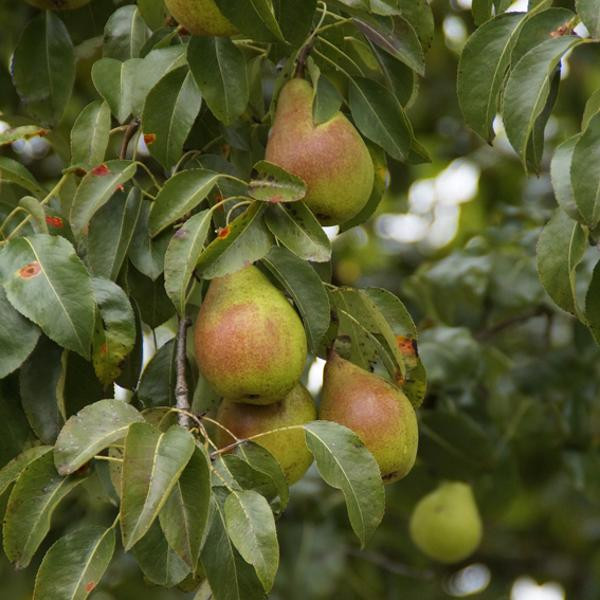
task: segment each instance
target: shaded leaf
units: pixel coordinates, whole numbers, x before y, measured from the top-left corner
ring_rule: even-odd
[[[117,9],[112,14],[106,23],[104,28],[103,51],[103,56],[123,60],[139,57],[142,48],[149,37],[150,33],[147,26],[138,9],[135,5],[128,5]]]
[[[573,151],[570,169],[570,179],[575,203],[585,223],[592,228],[596,227],[600,221],[600,162],[600,114],[596,114],[590,121],[587,128],[576,142]]]
[[[267,161],[261,161],[254,165],[254,169],[257,173],[257,177],[253,178],[249,184],[249,195],[254,199],[275,204],[290,202],[295,202],[304,198],[306,194],[306,185],[302,179],[289,173],[280,167]]]
[[[255,40],[272,41],[284,41],[283,35],[275,16],[271,0],[215,0],[216,3],[223,15],[243,33]]]
[[[71,131],[71,165],[82,165],[87,168],[100,164],[104,159],[108,145],[111,122],[110,108],[106,102],[96,100],[87,105],[79,114]]]
[[[32,462],[41,456],[53,450],[51,446],[42,445],[29,448],[25,450],[5,465],[0,470],[0,495],[2,495],[8,488],[20,475],[23,470]]]

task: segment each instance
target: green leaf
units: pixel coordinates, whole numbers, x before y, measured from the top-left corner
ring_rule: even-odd
[[[304,203],[299,202],[285,207],[280,205],[268,207],[265,216],[265,221],[269,229],[280,242],[293,253],[304,260],[316,262],[328,262],[331,257],[331,243],[315,216]]]
[[[163,278],[159,277],[155,282],[141,274],[134,267],[128,267],[127,280],[130,296],[135,300],[138,305],[143,322],[151,328],[155,328],[162,324],[175,314],[172,304],[165,292]]]
[[[194,451],[194,438],[189,432],[178,426],[174,426],[163,434],[147,423],[134,423],[129,428],[125,443],[125,451],[123,460],[120,520],[124,549],[128,550],[146,534],[169,496]]]
[[[53,444],[63,424],[63,418],[59,409],[60,397],[59,387],[63,373],[62,356],[63,350],[46,337],[41,336],[34,351],[19,371],[19,389],[22,406],[32,430],[43,443]]]
[[[401,161],[407,158],[411,147],[413,136],[412,128],[404,112],[402,105],[392,93],[375,81],[362,78],[353,78],[350,85],[349,100],[352,116],[358,128],[363,135],[381,147],[394,158]]]
[[[243,491],[233,491],[227,498],[224,505],[225,523],[229,537],[246,562],[254,566],[258,577],[267,593],[271,589],[277,572],[279,561],[279,549],[274,518],[270,507],[266,499],[255,491],[247,490]]]
[[[147,579],[158,586],[171,587],[180,583],[189,574],[190,569],[168,544],[157,520],[155,521],[147,533],[131,550],[142,571]]]
[[[274,164],[267,161],[261,161],[254,165],[254,169],[258,175],[250,181],[248,193],[254,199],[275,204],[291,202],[295,202],[303,199],[306,194],[306,185],[302,179],[289,173],[282,168]]]
[[[582,131],[587,128],[593,116],[600,112],[600,90],[597,90],[587,101],[585,106],[584,113],[582,119],[582,125],[581,127]]]
[[[520,156],[525,168],[528,169],[528,149],[532,139],[538,118],[543,117],[548,99],[551,95],[551,85],[555,75],[557,67],[563,55],[569,50],[582,43],[582,39],[571,36],[565,36],[549,39],[530,50],[517,64],[511,72],[505,90],[502,113],[508,138],[514,148]],[[533,158],[531,166],[537,170],[540,156]]]
[[[89,171],[82,180],[78,188],[71,206],[69,218],[74,235],[79,238],[85,235],[89,222],[98,210],[104,206],[123,184],[130,180],[135,174],[137,167],[134,162],[125,160],[110,160]]]
[[[597,343],[600,344],[600,263],[597,263],[594,269],[592,277],[586,294],[585,303],[585,319]]]
[[[141,373],[143,361],[143,355],[144,337],[140,311],[136,301],[131,296],[130,299],[134,313],[136,336],[134,347],[132,351],[126,358],[121,365],[121,373],[115,383],[121,387],[131,390],[136,390]]]
[[[71,95],[75,78],[75,58],[73,46],[67,30],[61,19],[51,11],[46,11],[29,22],[23,33],[14,53],[13,64],[13,81],[18,92],[28,111],[46,125],[55,125],[60,121]]]
[[[255,40],[264,41],[284,41],[283,34],[275,17],[273,6],[271,0],[215,0],[216,3],[223,15],[230,21],[243,33]]]
[[[276,17],[286,41],[296,47],[300,46],[306,39],[310,31],[317,4],[317,0],[274,0],[274,5]]]
[[[492,17],[493,4],[493,0],[473,0],[472,5],[472,11],[474,20],[476,25],[480,26]]]
[[[71,490],[82,482],[86,478],[73,476],[65,478],[58,475],[55,469],[53,455],[49,451],[34,460],[22,471],[13,488],[9,497],[5,516],[3,532],[3,544],[6,555],[19,569],[28,566],[33,556],[50,529],[52,513],[61,501]]]
[[[139,12],[149,27],[153,30],[157,30],[164,26],[165,21],[167,17],[167,13],[166,8],[163,3],[157,2],[154,0],[138,0],[137,4]]]
[[[146,99],[142,119],[142,125],[146,138],[153,140],[147,142],[150,154],[167,170],[174,166],[182,156],[184,143],[200,111],[202,98],[194,80],[192,76],[186,68],[181,68],[170,72],[161,79],[150,91]]]
[[[5,290],[0,285],[0,313],[2,317],[0,321],[0,380],[21,366],[34,349],[40,335],[39,329],[32,323],[23,317],[8,301]]]
[[[176,174],[167,181],[152,205],[149,218],[149,230],[152,237],[156,236],[160,232],[198,206],[209,194],[222,176],[221,174],[202,169],[191,169]]]
[[[165,255],[165,290],[180,314],[184,316],[188,289],[197,262],[203,250],[212,220],[212,213],[208,210],[204,210],[188,219],[176,232],[170,242]]]
[[[39,325],[46,335],[65,348],[76,351],[85,358],[89,357],[94,321],[94,303],[90,276],[71,245],[64,237],[37,234],[28,237],[13,239],[6,247],[2,261],[3,281],[7,297],[13,306],[22,314]]]
[[[19,206],[26,210],[31,218],[31,223],[36,233],[48,233],[48,225],[46,221],[46,214],[43,205],[35,198],[31,196],[23,196],[19,202]]]
[[[587,234],[580,224],[570,218],[559,208],[541,232],[537,247],[537,267],[541,282],[546,291],[556,304],[564,310],[574,315],[578,314],[575,284],[575,272],[577,265],[581,262],[588,244]]]
[[[115,545],[115,532],[113,527],[106,529],[96,526],[87,526],[71,532],[61,538],[51,546],[42,561],[36,576],[33,600],[45,600],[51,598],[55,600],[84,600],[96,587],[109,565],[114,553]]]
[[[34,194],[37,197],[43,197],[46,193],[43,187],[39,184],[31,173],[20,163],[14,160],[4,156],[0,156],[0,181],[12,182]]]
[[[576,0],[576,9],[583,22],[593,38],[600,38],[600,7],[596,1],[592,0]]]
[[[196,570],[208,521],[211,491],[209,459],[206,452],[202,447],[196,446],[195,450],[159,515],[162,530],[170,546],[188,565],[192,570]]]
[[[322,339],[329,327],[330,319],[330,307],[328,297],[322,282],[315,270],[308,264],[284,248],[274,246],[262,262],[272,275],[277,279],[292,298],[303,320],[310,348],[316,352],[320,345]]]
[[[71,165],[82,165],[87,169],[103,162],[108,145],[111,122],[110,109],[107,103],[97,100],[87,105],[78,116],[71,131]]]
[[[139,57],[142,48],[150,36],[150,32],[139,11],[135,5],[128,5],[120,8],[114,11],[106,23],[104,29],[103,52],[104,57],[109,57],[124,61],[131,58],[135,58]]]
[[[315,95],[313,105],[313,121],[315,125],[319,125],[328,121],[339,111],[343,102],[343,99],[339,91],[331,81],[325,76],[320,74],[316,82],[313,81],[313,86],[315,90]]]
[[[63,376],[61,380],[62,386],[62,399],[64,407],[64,414],[66,418],[70,417],[88,405],[105,397],[106,391],[96,376],[92,363],[74,352],[64,352],[62,357],[63,367]]]
[[[479,28],[469,37],[462,51],[459,63],[457,81],[457,90],[460,107],[465,121],[475,132],[488,141],[494,138],[492,123],[499,110],[500,93],[510,62],[511,52],[517,41],[524,17],[524,13],[511,13],[496,17]]]
[[[243,53],[229,38],[219,37],[205,37],[193,36],[189,43],[187,57],[190,69],[203,97],[214,116],[226,125],[232,124],[246,109],[249,99],[249,86],[245,58]]]
[[[47,446],[43,445],[29,448],[25,450],[5,465],[0,470],[0,496],[7,490],[10,485],[15,482],[24,469],[33,461],[52,450],[52,446]]]
[[[223,510],[214,494],[212,500],[212,511],[213,515],[210,528],[201,555],[201,562],[210,585],[215,600],[264,600],[265,594],[253,568],[245,561],[241,557],[233,545],[227,533]]]
[[[139,400],[145,407],[162,406],[169,406],[174,404],[174,393],[176,377],[175,360],[175,355],[176,349],[174,340],[171,340],[160,347],[158,351],[147,364],[142,374],[137,394]]]
[[[552,159],[550,171],[552,184],[558,204],[572,219],[580,221],[582,218],[579,212],[573,196],[573,190],[571,180],[571,168],[574,148],[582,134],[577,134],[562,142],[556,149]]]
[[[54,453],[55,466],[61,475],[72,474],[93,458],[97,454],[113,443],[125,437],[130,426],[134,423],[143,422],[143,417],[134,407],[121,400],[111,399],[105,399],[86,406],[79,412],[67,420],[56,441]]]
[[[262,258],[268,253],[272,246],[273,240],[262,219],[262,215],[265,207],[261,202],[254,202],[250,207],[219,232],[217,236],[206,248],[200,256],[196,267],[197,271],[205,280],[223,276],[241,269],[241,268]]]
[[[120,366],[127,356],[133,349],[136,337],[134,313],[127,295],[118,285],[107,279],[94,277],[92,283],[95,300],[99,310],[94,334],[92,355],[94,368],[98,378],[104,385],[108,385],[116,380],[121,372]]]
[[[596,114],[590,121],[587,128],[576,142],[574,146],[570,170],[570,176],[574,201],[585,223],[592,228],[596,227],[600,221],[600,162],[600,114]]]
[[[355,434],[350,430],[338,424],[326,421],[315,421],[304,426],[307,446],[315,458],[316,465],[324,481],[333,487],[342,491],[344,495],[351,525],[362,546],[366,544],[382,520],[385,507],[385,494],[377,462]]]
[[[89,227],[87,250],[87,262],[93,275],[107,279],[116,280],[120,272],[133,238],[143,205],[138,187],[132,187],[125,197],[124,192],[115,194],[91,219]]]
[[[30,429],[25,416],[14,385],[14,378],[7,378],[0,381],[0,439],[3,441],[0,445],[0,465],[4,465],[20,453],[33,441]]]

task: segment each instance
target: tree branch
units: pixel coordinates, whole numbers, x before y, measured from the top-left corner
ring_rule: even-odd
[[[544,306],[539,306],[533,310],[524,314],[515,316],[499,322],[494,325],[475,334],[475,340],[483,341],[510,327],[523,323],[533,318],[541,316],[551,317],[552,311],[548,308]]]
[[[126,127],[120,150],[119,155],[120,159],[125,159],[127,154],[127,150],[130,142],[133,137],[138,129],[140,125],[139,119],[133,119]]]
[[[181,411],[190,411],[187,380],[186,379],[186,348],[187,328],[192,324],[188,318],[182,317],[179,322],[179,327],[177,337],[176,368],[176,387],[175,391],[176,407]],[[179,425],[188,429],[191,425],[190,417],[182,412],[178,412],[178,419]]]

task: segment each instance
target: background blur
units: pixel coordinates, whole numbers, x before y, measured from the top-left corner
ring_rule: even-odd
[[[586,329],[554,307],[539,285],[534,259],[538,234],[555,206],[547,170],[553,147],[577,130],[585,101],[600,85],[598,49],[584,47],[564,61],[561,95],[547,129],[548,154],[542,176],[526,178],[497,121],[499,136],[491,148],[464,127],[456,102],[455,77],[459,52],[473,26],[469,0],[433,0],[437,33],[427,60],[427,75],[409,112],[419,138],[433,158],[432,164],[410,167],[390,163],[390,189],[370,225],[335,237],[334,283],[389,288],[407,304],[420,330],[419,350],[429,375],[429,391],[422,409],[420,460],[408,478],[387,488],[387,515],[368,549],[360,551],[346,520],[342,497],[311,474],[293,488],[290,505],[279,525],[283,561],[272,598],[277,600],[348,599],[433,599],[461,597],[520,600],[597,600],[600,596],[600,353]],[[419,554],[408,537],[408,517],[415,502],[444,478],[469,480],[474,486],[486,528],[483,544],[472,560],[456,567],[439,567]],[[9,82],[10,51],[34,10],[19,0],[0,0],[0,129],[8,127],[1,117],[19,112],[18,101]],[[93,600],[152,600],[193,597],[146,586],[133,561],[123,555],[112,564]],[[55,179],[63,164],[45,139],[34,138],[0,150],[24,162],[42,180]],[[93,42],[78,46],[79,74],[75,94],[60,130],[52,134],[54,144],[66,144],[74,116],[95,96],[88,69],[97,52]],[[36,564],[18,574],[0,557],[0,598],[11,600],[30,598]],[[71,497],[55,518],[55,530],[45,544],[46,548],[76,516],[99,510],[99,499],[90,493]],[[0,189],[0,217],[20,191],[4,184]],[[322,364],[319,360],[306,374],[310,390],[319,393]],[[112,0],[94,0],[98,14],[115,10]],[[90,22],[91,31],[101,33],[103,23]],[[582,280],[592,261],[583,261]],[[0,440],[11,434],[0,427]],[[83,30],[77,43],[91,35]],[[554,2],[571,8],[573,2]]]

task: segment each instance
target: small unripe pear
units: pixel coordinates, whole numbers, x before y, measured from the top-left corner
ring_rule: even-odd
[[[444,482],[435,490],[422,498],[416,506],[411,517],[409,527],[412,540],[424,554],[437,561],[450,564],[464,560],[476,550],[480,543],[482,535],[482,523],[471,487],[463,482]]]
[[[302,322],[293,307],[281,291],[276,288],[258,268],[251,266],[229,275],[212,280],[199,312],[195,328],[195,348],[199,369],[209,383],[220,396],[233,400],[255,404],[267,404],[279,401],[289,393],[299,380],[305,365],[307,354],[307,340]]]
[[[238,403],[228,400],[223,401],[218,411],[217,420],[241,440],[252,436],[279,428],[308,423],[316,419],[316,409],[313,399],[302,384],[298,384],[282,401],[265,406],[258,406]],[[289,484],[293,484],[302,477],[312,462],[313,458],[306,445],[304,431],[300,429],[273,433],[258,438],[254,441],[269,451],[279,463]],[[216,435],[216,443],[222,448],[234,442],[233,438],[223,430],[219,428]]]
[[[332,352],[325,367],[319,419],[336,422],[347,427],[355,432],[375,458],[380,468],[382,478],[385,483],[391,483],[405,476],[413,467],[416,457],[418,442],[418,426],[415,412],[409,400],[400,390],[380,377],[369,372],[340,357],[337,353]]]
[[[237,33],[236,29],[230,21],[226,19],[219,9],[214,0],[165,0],[165,4],[169,12],[176,20],[181,25],[189,32],[194,35],[205,36],[228,37]]]
[[[53,10],[57,11],[68,10],[73,10],[81,7],[89,3],[91,0],[25,0],[30,4],[38,8],[45,10]]]
[[[360,135],[351,122],[341,112],[337,112],[326,122],[316,125],[313,120],[313,89],[309,82],[300,78],[294,78],[284,85],[279,95],[276,112],[266,149],[266,159],[303,179],[308,187],[304,202],[324,225],[335,225],[351,219],[365,206],[372,192],[374,180],[374,165],[367,147]]]

